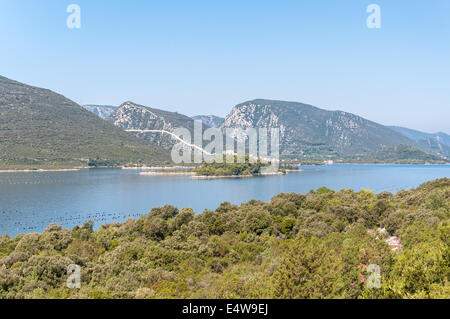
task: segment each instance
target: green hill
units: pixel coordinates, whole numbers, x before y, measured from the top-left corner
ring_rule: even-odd
[[[46,89],[31,86],[2,77],[0,77],[0,169],[43,168],[63,168],[87,165],[89,159],[98,159],[102,163],[109,165],[117,165],[143,163],[148,165],[169,163],[170,159],[168,152],[158,147],[129,134],[100,118],[63,96]]]
[[[200,166],[192,170],[199,176],[252,176],[256,176],[261,174],[261,169],[270,164],[263,164],[259,159],[255,164],[250,161],[248,156],[245,157],[244,163],[238,163],[237,156],[234,156],[234,162],[230,163],[226,161],[225,155],[222,163],[212,162],[214,163],[204,163]]]
[[[447,163],[450,161],[443,157],[427,153],[415,147],[406,145],[394,145],[392,146],[386,147],[371,154],[365,157],[358,158],[354,161],[358,162],[369,163],[381,163],[404,164],[440,164]]]

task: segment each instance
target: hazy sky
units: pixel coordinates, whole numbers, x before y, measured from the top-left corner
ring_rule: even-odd
[[[234,105],[250,99],[263,98],[298,101],[333,110],[338,109],[354,113],[383,124],[394,124],[427,131],[450,131],[450,0],[421,1],[385,0],[308,1],[218,0],[149,1],[63,0],[0,0],[0,75],[30,84],[51,89],[81,104],[119,104],[127,100],[190,115],[211,114],[225,116]],[[66,26],[67,6],[76,2],[81,8],[81,29],[70,29]],[[366,7],[373,2],[381,7],[381,29],[368,29]]]

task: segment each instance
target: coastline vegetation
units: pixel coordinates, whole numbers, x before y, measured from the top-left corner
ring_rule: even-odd
[[[450,287],[448,279],[450,271],[450,178],[443,178],[426,183],[415,189],[401,191],[397,193],[344,190],[336,191],[323,187],[305,194],[282,193],[265,202],[253,200],[238,206],[223,202],[215,211],[207,210],[197,215],[191,208],[178,209],[169,205],[152,209],[147,215],[121,223],[105,224],[94,230],[92,221],[68,230],[52,223],[43,233],[22,234],[12,238],[7,235],[0,236],[0,298],[349,298],[450,298]],[[67,289],[67,267],[72,264],[81,266],[81,288]],[[380,267],[380,288],[370,288],[368,283],[372,274],[369,270],[372,263]],[[393,235],[401,243],[394,247],[389,243]]]
[[[325,161],[311,160],[302,160],[301,163],[301,165],[308,166],[321,166],[325,165],[324,162]]]
[[[255,162],[250,161],[249,156],[245,156],[243,164],[238,162],[238,157],[234,155],[233,163],[227,162],[225,155],[222,163],[215,162],[211,163],[204,163],[198,167],[191,170],[198,176],[256,176],[261,174],[261,169],[269,164],[262,163],[259,159]]]

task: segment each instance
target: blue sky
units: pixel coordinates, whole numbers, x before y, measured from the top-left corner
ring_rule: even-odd
[[[450,0],[418,1],[353,0],[281,1],[249,0],[165,1],[47,0],[0,0],[0,75],[56,91],[81,104],[119,104],[128,100],[189,115],[210,114],[225,116],[234,105],[250,99],[263,98],[299,101],[332,110],[338,109],[354,113],[383,124],[394,124],[431,132],[438,131],[450,132]],[[71,2],[81,6],[81,29],[68,29],[66,8]],[[366,7],[373,2],[381,7],[381,29],[368,29]]]

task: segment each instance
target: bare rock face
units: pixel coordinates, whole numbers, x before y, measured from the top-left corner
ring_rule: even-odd
[[[233,108],[221,126],[222,129],[231,128],[256,128],[260,127],[280,129],[280,148],[283,155],[296,155],[313,157],[317,155],[330,158],[360,155],[365,154],[389,145],[400,144],[411,144],[412,140],[382,125],[370,121],[350,113],[339,111],[327,111],[304,103],[256,99],[237,105]]]
[[[392,250],[396,250],[401,248],[402,246],[400,239],[396,236],[391,236],[386,239],[386,244],[387,242],[391,249]]]
[[[173,127],[172,123],[166,121],[164,117],[159,115],[155,112],[149,108],[128,101],[124,103],[110,116],[108,120],[117,126],[123,129],[139,129],[144,130],[148,129],[157,130],[163,130],[172,131]]]
[[[384,239],[385,241],[390,247],[393,251],[400,249],[402,245],[400,238],[396,236],[390,236],[386,229],[387,228],[379,228],[376,230],[370,229],[367,231],[378,239]]]
[[[135,133],[136,135],[149,141],[153,144],[160,146],[169,150],[177,141],[170,135],[163,132],[172,132],[177,128],[187,128],[193,137],[194,120],[187,116],[174,112],[170,112],[137,104],[130,101],[127,101],[118,107],[106,120],[125,130],[151,130],[156,132]]]

